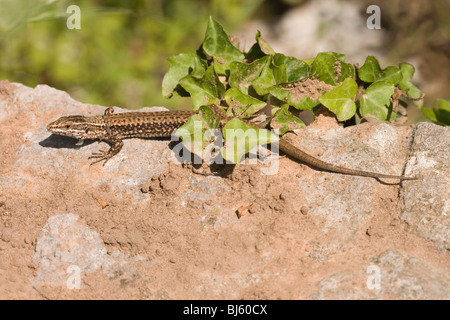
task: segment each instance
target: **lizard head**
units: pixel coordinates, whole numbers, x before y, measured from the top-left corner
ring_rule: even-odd
[[[68,116],[62,117],[55,121],[47,125],[47,130],[54,134],[71,137],[77,139],[81,140],[86,139],[92,139],[96,137],[92,134],[95,132],[92,122],[87,121],[86,117],[80,116],[74,115],[76,116]]]

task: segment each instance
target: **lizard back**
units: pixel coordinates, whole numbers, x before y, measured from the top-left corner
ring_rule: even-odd
[[[106,115],[102,117],[109,135],[115,136],[123,139],[126,138],[143,138],[170,137],[174,130],[182,125],[187,121],[189,117],[196,113],[195,111],[164,111],[160,112],[129,112]]]

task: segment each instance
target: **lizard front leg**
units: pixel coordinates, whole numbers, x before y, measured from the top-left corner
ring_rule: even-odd
[[[123,142],[121,139],[117,138],[111,138],[113,137],[107,139],[103,139],[111,146],[109,150],[99,150],[99,152],[92,153],[92,155],[87,159],[98,159],[94,161],[90,164],[92,165],[99,162],[104,161],[103,166],[105,165],[107,161],[117,154],[119,153],[123,146]]]

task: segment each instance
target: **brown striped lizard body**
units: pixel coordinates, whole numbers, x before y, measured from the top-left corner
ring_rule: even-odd
[[[108,108],[102,116],[83,116],[79,115],[62,117],[48,125],[47,129],[54,134],[71,137],[79,140],[79,144],[82,144],[84,140],[99,140],[107,142],[111,146],[109,150],[95,153],[89,158],[95,159],[93,163],[104,161],[104,164],[121,150],[123,145],[123,139],[132,138],[167,138],[171,137],[172,133],[181,126],[193,115],[197,113],[196,111],[172,111],[150,112],[134,112],[114,113],[112,108]],[[415,180],[415,177],[398,176],[346,168],[328,163],[312,156],[301,150],[290,143],[285,138],[281,137],[278,143],[280,150],[295,160],[305,163],[313,167],[321,170],[349,175],[362,176],[376,178],[383,178],[405,180]],[[216,116],[220,116],[221,120],[221,126],[231,119],[217,106],[210,106]],[[255,124],[242,120],[249,125],[255,126]]]

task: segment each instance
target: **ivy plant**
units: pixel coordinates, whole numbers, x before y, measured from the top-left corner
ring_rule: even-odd
[[[414,101],[417,106],[424,109],[424,114],[436,122],[447,122],[443,115],[449,108],[449,102],[445,101],[440,102],[437,111],[423,108],[423,94],[411,81],[415,70],[411,64],[403,63],[398,66],[389,66],[383,69],[375,57],[368,56],[361,68],[345,61],[345,55],[333,52],[322,52],[312,59],[303,60],[275,52],[262,37],[260,32],[256,31],[256,41],[248,51],[244,52],[234,45],[219,23],[210,17],[208,23],[204,41],[200,48],[193,52],[180,54],[169,58],[170,67],[163,81],[163,95],[168,98],[176,94],[182,96],[191,96],[194,110],[206,111],[204,107],[212,104],[228,107],[227,116],[240,116],[226,124],[228,129],[242,130],[244,134],[249,128],[239,117],[251,117],[263,108],[270,106],[271,110],[270,126],[280,135],[304,126],[303,122],[291,112],[297,110],[317,110],[321,105],[334,113],[339,122],[353,120],[356,124],[363,120],[390,122],[394,121],[400,113],[398,109],[400,103],[404,104],[404,100]],[[237,154],[223,149],[225,159],[234,163],[238,162],[241,156],[257,145],[270,143],[276,141],[277,137],[272,134],[259,138],[238,142]],[[196,129],[190,122],[182,128],[192,136]],[[224,149],[227,145],[227,136],[224,132]],[[207,111],[205,118],[209,119],[211,112]],[[205,121],[209,123],[218,123],[213,121]]]

